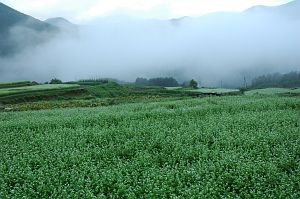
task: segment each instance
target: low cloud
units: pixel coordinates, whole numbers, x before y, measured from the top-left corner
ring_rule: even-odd
[[[54,77],[69,80],[98,77],[110,77],[128,81],[134,81],[136,77],[174,76],[181,81],[194,78],[200,81],[202,85],[211,86],[218,86],[222,80],[224,84],[235,86],[242,84],[244,75],[248,79],[260,74],[274,72],[286,72],[300,69],[300,60],[299,56],[300,48],[300,23],[299,18],[287,18],[280,16],[259,15],[250,13],[219,13],[197,18],[185,18],[171,21],[161,20],[142,20],[120,17],[111,17],[99,19],[80,27],[78,35],[71,37],[67,34],[63,34],[42,45],[28,49],[22,53],[10,58],[0,58],[0,77],[1,81],[28,79],[42,82]],[[13,36],[18,38],[18,33]]]

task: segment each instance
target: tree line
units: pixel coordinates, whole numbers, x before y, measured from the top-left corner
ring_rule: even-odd
[[[136,79],[135,83],[136,85],[147,86],[154,86],[171,87],[178,87],[179,85],[179,84],[176,79],[175,79],[172,77],[166,77],[150,78],[151,79],[144,78],[140,78],[140,77]]]
[[[161,77],[146,79],[148,78],[142,78],[140,77],[136,79],[135,83],[136,85],[145,86],[152,86],[169,87],[178,87],[180,86],[185,87],[198,88],[198,82],[193,79],[189,81],[184,82],[181,84],[179,84],[177,80],[175,78],[171,77]]]
[[[289,88],[296,87],[300,87],[300,72],[294,72],[296,71],[284,74],[277,73],[259,76],[259,77],[253,79],[252,82],[252,87],[255,88],[259,88],[278,87]]]

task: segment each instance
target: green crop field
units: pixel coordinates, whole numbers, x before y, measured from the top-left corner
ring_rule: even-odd
[[[79,85],[73,84],[45,84],[43,85],[25,86],[24,87],[8,88],[0,89],[0,97],[14,94],[24,93],[40,91],[57,90],[67,89],[74,88],[79,88]]]
[[[69,98],[73,98],[86,95],[86,91],[78,85],[74,84],[46,84],[42,85],[36,85],[19,87],[0,89],[0,103],[9,104],[11,104],[23,102],[27,102],[51,99],[65,98],[69,96]]]
[[[200,89],[192,90],[188,90],[192,92],[197,92],[205,94],[211,93],[220,94],[228,93],[239,92],[239,90],[238,89],[234,89],[218,88],[198,88]]]
[[[181,87],[165,87],[165,89],[170,90],[177,90],[183,88]]]
[[[256,89],[248,91],[245,92],[246,95],[258,95],[256,94],[265,95],[269,95],[280,94],[289,93],[293,94],[293,93],[295,94],[300,93],[300,88],[296,88],[292,89],[288,88],[266,88],[264,89]]]
[[[118,105],[109,107],[64,109],[36,111],[0,113],[0,198],[300,198],[300,97],[262,96],[225,96],[223,97],[212,97]]]
[[[18,87],[29,86],[37,84],[30,81],[20,81],[18,82],[14,82],[0,83],[0,89],[7,88],[11,88]]]

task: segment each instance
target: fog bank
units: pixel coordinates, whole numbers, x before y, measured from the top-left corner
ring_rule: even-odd
[[[226,85],[238,86],[242,84],[244,76],[249,80],[253,77],[264,73],[281,72],[288,72],[292,70],[300,70],[300,22],[299,18],[290,18],[278,15],[261,14],[246,12],[242,13],[218,13],[196,18],[184,18],[170,21],[156,20],[145,20],[122,17],[112,17],[99,19],[84,25],[79,26],[79,32],[75,35],[63,33],[46,43],[34,47],[28,48],[23,52],[12,57],[0,58],[0,81],[23,80],[33,80],[43,82],[55,77],[66,81],[87,78],[109,77],[127,81],[134,81],[136,77],[144,77],[173,76],[181,81],[194,78],[206,86],[219,86],[221,80]],[[22,35],[14,33],[12,37],[17,40],[22,40]]]

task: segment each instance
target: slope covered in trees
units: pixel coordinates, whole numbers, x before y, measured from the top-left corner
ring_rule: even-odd
[[[277,87],[282,87],[286,88],[295,87],[300,87],[300,72],[289,72],[291,73],[283,74],[277,73],[265,75],[260,76],[252,80],[252,87],[254,88],[258,88]]]

